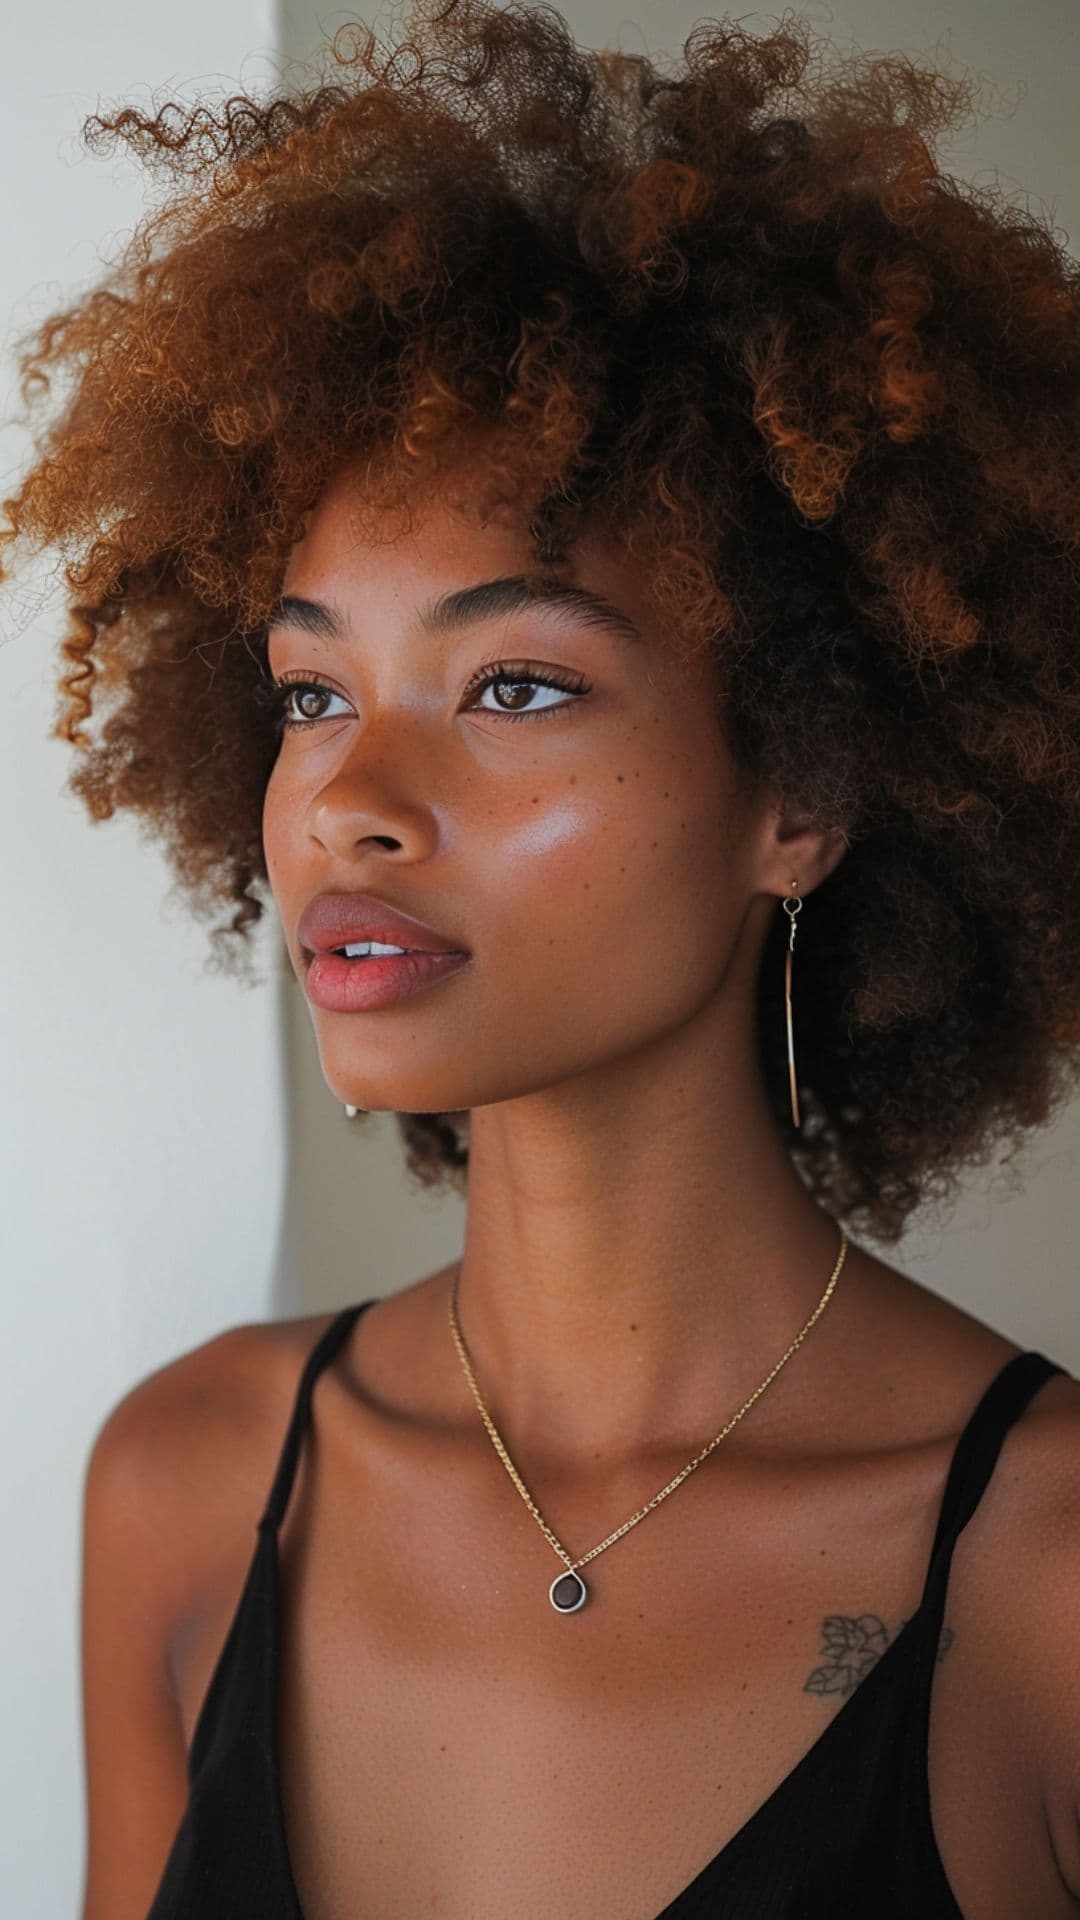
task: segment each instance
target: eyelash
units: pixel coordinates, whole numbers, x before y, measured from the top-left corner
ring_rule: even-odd
[[[487,667],[466,686],[466,695],[480,694],[491,684],[501,684],[547,686],[581,695],[589,691],[589,685],[582,676],[551,670],[545,674],[528,668],[527,663],[498,661]],[[303,719],[289,717],[284,709],[293,691],[320,690],[342,698],[335,689],[315,675],[297,672],[284,675],[275,682],[260,681],[255,686],[256,703],[273,711],[277,730],[305,729],[318,724],[325,716]],[[571,701],[529,711],[503,712],[490,708],[483,710],[503,720],[543,719],[566,711],[575,703]]]

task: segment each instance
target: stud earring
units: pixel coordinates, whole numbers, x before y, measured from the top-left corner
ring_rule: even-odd
[[[796,1083],[794,1056],[791,988],[796,921],[795,917],[802,907],[802,902],[797,893],[797,878],[791,881],[792,894],[783,899],[783,908],[788,913],[790,925],[790,936],[785,958],[785,1001],[790,1095],[793,1121],[796,1128],[801,1129]]]
[[[355,1117],[358,1111],[358,1107],[345,1103],[344,1110],[347,1118],[351,1119]]]

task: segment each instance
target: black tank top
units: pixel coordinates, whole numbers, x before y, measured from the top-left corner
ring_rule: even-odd
[[[952,1551],[991,1477],[1005,1433],[1048,1378],[1066,1369],[1031,1349],[1012,1357],[988,1385],[959,1438],[951,1463],[920,1604],[798,1764],[708,1865],[662,1910],[659,1920],[832,1920],[964,1920],[937,1849],[931,1821],[927,1761],[930,1700]],[[277,1541],[309,1417],[313,1384],[371,1301],[347,1307],[329,1324],[307,1358],[245,1583],[195,1725],[187,1760],[188,1800],[147,1920],[304,1920],[285,1837],[275,1731],[279,1649]]]

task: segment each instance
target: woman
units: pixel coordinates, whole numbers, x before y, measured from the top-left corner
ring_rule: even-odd
[[[694,1920],[694,1916],[1063,1916],[1080,1912],[1079,1385],[1064,1368],[953,1307],[847,1237],[895,1242],[918,1207],[954,1196],[962,1170],[1045,1119],[1075,1083],[1080,996],[1074,855],[1080,801],[1078,324],[1076,267],[1032,215],[960,192],[930,143],[967,88],[898,58],[824,63],[797,22],[759,39],[726,22],[698,26],[678,70],[577,47],[553,10],[465,3],[417,13],[402,47],[336,38],[342,83],[174,120],[126,109],[96,124],[194,179],[108,285],[44,327],[23,354],[27,379],[74,367],[76,392],[7,509],[12,533],[66,548],[73,605],[61,733],[84,750],[72,787],[98,818],[126,805],[162,832],[194,906],[231,909],[215,936],[234,967],[270,893],[310,1009],[325,1079],[350,1114],[394,1110],[417,1182],[467,1195],[463,1257],[394,1294],[298,1321],[233,1327],[141,1382],[104,1421],[87,1469],[83,1611],[89,1834],[84,1920],[329,1920],[330,1915]],[[83,734],[100,675],[115,704],[95,744]]]

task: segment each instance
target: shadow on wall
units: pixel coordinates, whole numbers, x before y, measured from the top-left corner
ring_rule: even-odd
[[[461,1252],[466,1204],[456,1195],[426,1193],[406,1172],[403,1146],[394,1114],[376,1114],[352,1123],[323,1077],[312,1019],[280,933],[275,943],[275,969],[286,1103],[286,1171],[268,1312],[275,1318],[319,1312],[391,1293],[447,1263]]]

